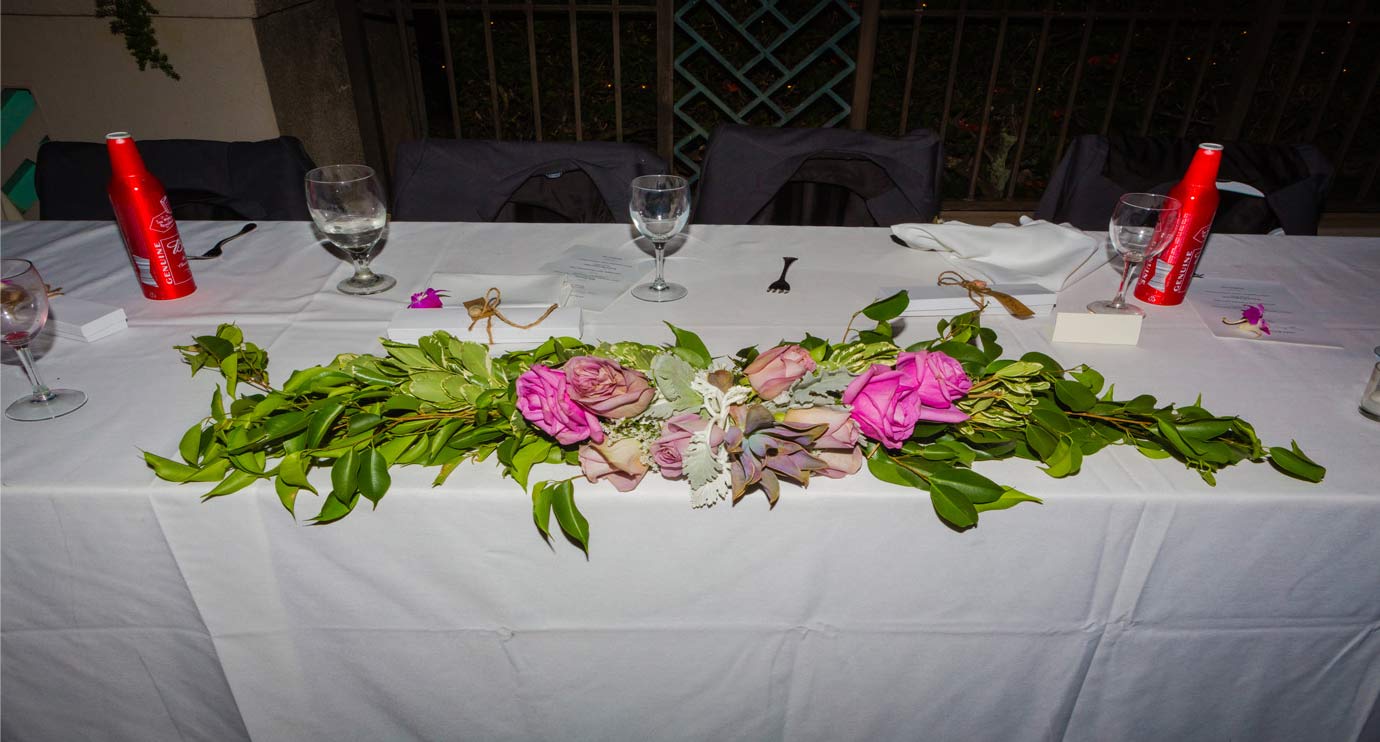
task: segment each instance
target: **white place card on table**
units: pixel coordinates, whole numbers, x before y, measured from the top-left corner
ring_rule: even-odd
[[[1281,282],[1209,277],[1200,277],[1190,285],[1187,301],[1214,335],[1225,338],[1328,347],[1342,347],[1324,326],[1318,313],[1309,310]],[[1245,307],[1264,305],[1264,319],[1271,332],[1267,334],[1247,323],[1227,324],[1241,320]]]
[[[1143,320],[1141,316],[1130,314],[1102,314],[1071,312],[1058,312],[1052,338],[1052,342],[1070,342],[1104,344],[1137,345]]]
[[[884,298],[903,290],[909,294],[910,302],[906,310],[902,313],[902,317],[945,317],[958,315],[976,309],[967,289],[956,285],[909,287],[884,287],[879,293],[879,298]],[[1002,285],[992,284],[992,289],[1011,295],[1032,310],[1036,316],[1048,314],[1055,305],[1056,294],[1036,284],[1028,283],[1011,283]],[[1010,316],[1001,303],[989,297],[987,311]]]
[[[566,306],[573,296],[573,287],[565,276],[558,274],[520,274],[516,275],[436,273],[428,281],[429,287],[445,293],[444,308],[422,309],[402,308],[393,314],[387,332],[389,339],[399,342],[414,343],[422,337],[442,329],[460,339],[484,343],[489,343],[488,319],[480,320],[470,329],[472,320],[462,303],[483,297],[490,288],[497,288],[501,294],[498,309],[512,324],[493,317],[491,325],[494,348],[497,352],[535,348],[551,336],[580,338],[582,327],[582,310],[576,306]],[[533,327],[524,329],[513,326],[530,324],[541,318],[554,303],[558,307]]]
[[[127,328],[127,317],[123,308],[102,304],[64,295],[50,297],[49,324],[58,336],[91,343]]]

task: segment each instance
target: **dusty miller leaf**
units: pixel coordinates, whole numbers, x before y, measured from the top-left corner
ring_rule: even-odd
[[[683,458],[683,467],[688,481],[692,489],[691,504],[695,508],[710,506],[726,498],[731,491],[731,476],[728,468],[727,451],[721,447],[718,451],[711,450],[708,441],[710,427],[693,435]]]
[[[791,395],[790,401],[793,405],[804,406],[814,406],[820,404],[833,404],[854,378],[847,371],[836,369],[831,371],[814,371],[805,376],[796,386]]]
[[[703,401],[701,395],[692,388],[691,383],[695,375],[695,370],[689,363],[677,356],[670,354],[662,354],[653,360],[651,370],[659,392],[670,401],[675,411],[698,409]]]

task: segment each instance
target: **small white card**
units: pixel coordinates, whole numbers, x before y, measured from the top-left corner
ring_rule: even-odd
[[[1324,326],[1320,316],[1306,307],[1281,282],[1200,277],[1191,284],[1187,300],[1204,323],[1217,337],[1329,347],[1342,347]],[[1252,306],[1264,306],[1263,318],[1271,332],[1265,334],[1258,325],[1242,322],[1243,311]]]
[[[1053,342],[1071,342],[1104,344],[1137,345],[1143,317],[1131,314],[1104,314],[1059,312],[1056,316],[1056,321],[1052,338]]]
[[[121,308],[92,302],[64,295],[50,298],[50,323],[55,333],[61,337],[91,342],[123,330],[127,327],[126,312]]]

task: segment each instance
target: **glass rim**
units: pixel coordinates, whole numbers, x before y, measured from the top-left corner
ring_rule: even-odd
[[[29,271],[35,267],[31,261],[25,259],[11,258],[5,258],[0,261],[0,280],[10,280]],[[16,269],[11,272],[11,268]]]
[[[635,177],[631,182],[631,188],[639,190],[652,191],[666,191],[675,190],[688,187],[688,180],[684,177],[671,174],[658,174],[654,173]],[[650,181],[650,179],[665,179],[672,184],[661,186],[640,185],[640,181]]]
[[[1182,210],[1182,204],[1179,200],[1165,194],[1137,192],[1133,193],[1125,193],[1119,198],[1119,202],[1142,209],[1159,211]]]
[[[375,175],[374,169],[366,165],[344,163],[322,166],[309,171],[305,176],[305,181],[327,184],[347,184],[367,179]],[[352,176],[330,177],[326,175],[327,171],[353,171],[358,174]]]

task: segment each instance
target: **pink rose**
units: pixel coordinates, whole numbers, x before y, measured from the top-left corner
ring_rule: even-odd
[[[664,421],[662,435],[651,447],[652,458],[657,463],[664,478],[675,479],[683,475],[683,459],[693,434],[702,431],[710,424],[696,413],[682,413]],[[723,432],[716,427],[710,434],[709,443],[712,448],[717,448],[723,441]]]
[[[879,441],[888,448],[897,449],[910,437],[918,421],[961,422],[969,417],[955,406],[948,395],[965,386],[953,374],[954,369],[962,373],[956,362],[941,352],[901,352],[893,369],[876,363],[850,383],[841,400],[852,407],[851,415],[866,436]],[[931,367],[941,368],[947,376],[944,381],[937,377]],[[931,356],[941,356],[951,362],[952,366],[940,358],[926,363]]]
[[[568,394],[565,374],[541,364],[534,364],[516,380],[517,407],[527,420],[555,438],[561,445],[568,445],[588,439],[600,444],[604,439],[602,428],[597,417],[574,402]]]
[[[641,443],[634,439],[621,439],[605,444],[586,444],[579,449],[579,459],[582,471],[590,483],[606,479],[620,492],[627,492],[636,488],[648,470],[648,466],[642,459]]]
[[[922,399],[925,405],[942,406],[941,401],[930,397],[930,392],[937,392],[944,402],[952,402],[965,396],[972,387],[972,382],[957,360],[941,352],[922,352],[915,354],[920,356],[934,383],[922,389]]]
[[[860,447],[855,446],[850,450],[843,451],[837,450],[820,450],[812,451],[811,455],[827,463],[827,468],[814,471],[815,474],[830,478],[839,479],[857,473],[862,467],[864,457]]]
[[[590,356],[577,356],[568,360],[563,368],[569,387],[570,397],[583,408],[603,418],[623,418],[635,416],[646,410],[656,395],[645,375],[635,370],[625,369],[612,360]]]
[[[783,422],[813,425],[823,424],[828,425],[827,431],[814,442],[813,449],[851,449],[857,445],[861,432],[858,424],[851,416],[848,410],[823,406],[807,408],[796,408],[788,410],[783,417]]]
[[[797,345],[785,345],[775,347],[760,354],[744,370],[753,389],[764,399],[773,399],[806,374],[816,368],[816,363],[807,350]]]

